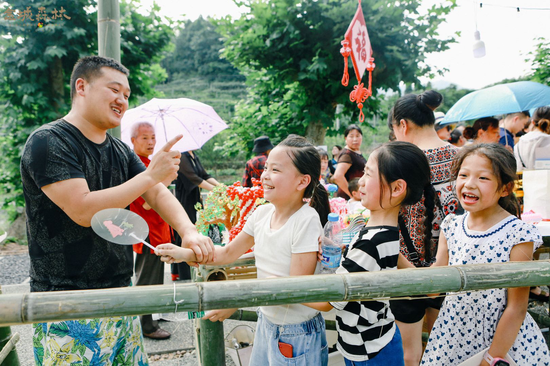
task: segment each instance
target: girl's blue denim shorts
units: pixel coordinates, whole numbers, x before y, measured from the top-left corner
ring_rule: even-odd
[[[285,366],[289,365],[304,366],[311,366],[315,365],[324,366],[328,365],[328,346],[326,338],[325,321],[320,313],[313,318],[302,323],[294,324],[277,325],[272,323],[258,310],[258,320],[251,358],[250,366]],[[279,342],[291,344],[293,349],[293,358],[286,358],[279,349]]]

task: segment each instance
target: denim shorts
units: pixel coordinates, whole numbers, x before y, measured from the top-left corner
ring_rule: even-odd
[[[395,333],[391,341],[373,358],[369,360],[363,361],[351,361],[345,358],[345,365],[348,366],[404,366],[404,355],[401,336],[399,330],[397,326],[395,326]]]
[[[250,366],[285,366],[289,365],[302,366],[326,366],[328,363],[328,346],[326,338],[325,326],[325,322],[321,314],[303,323],[293,324],[277,325],[272,323],[258,310],[258,320],[251,358]],[[293,358],[286,358],[279,350],[278,342],[291,344],[293,348]]]

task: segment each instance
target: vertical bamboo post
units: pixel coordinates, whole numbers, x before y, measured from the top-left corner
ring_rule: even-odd
[[[120,15],[119,0],[98,0],[98,52],[99,56],[108,57],[112,58],[120,62]],[[120,138],[121,134],[120,126],[108,131],[114,137]]]
[[[8,326],[4,327],[0,327],[0,351],[4,350],[4,347],[13,347],[11,351],[7,354],[4,360],[0,360],[0,364],[7,366],[19,366],[20,364],[17,353],[16,348],[10,344],[11,337],[12,339],[11,328]],[[0,297],[1,295],[1,287],[0,289]]]
[[[198,341],[196,345],[198,349],[199,359],[201,366],[214,366],[225,365],[225,350],[224,335],[223,322],[212,322],[208,320],[197,319],[199,325],[198,334]],[[203,282],[207,281],[209,271],[204,266],[200,266],[198,270],[195,271],[194,282]]]

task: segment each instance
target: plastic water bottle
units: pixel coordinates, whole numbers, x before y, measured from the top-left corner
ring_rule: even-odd
[[[322,241],[322,254],[321,269],[320,273],[323,274],[335,273],[340,264],[342,252],[342,228],[339,219],[339,215],[335,213],[330,213],[328,216],[328,220],[324,227],[324,235]]]

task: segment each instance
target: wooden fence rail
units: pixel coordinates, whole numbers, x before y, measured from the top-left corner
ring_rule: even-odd
[[[373,299],[393,297],[402,297],[432,293],[471,291],[496,288],[545,285],[550,283],[550,260],[541,261],[470,265],[337,275],[322,275],[264,279],[190,283],[171,286],[146,286],[99,290],[72,291],[0,295],[0,326],[109,316],[160,313],[179,311],[190,311],[310,302]],[[185,300],[177,306],[174,300]]]

